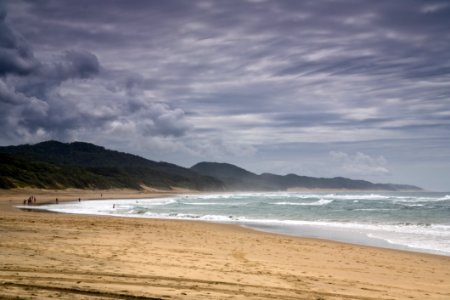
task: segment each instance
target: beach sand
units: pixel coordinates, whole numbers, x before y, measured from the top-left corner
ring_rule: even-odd
[[[164,195],[168,193],[148,190],[142,193],[124,190],[106,191],[79,191],[75,190],[59,191],[18,190],[14,191],[0,191],[0,298],[13,299],[260,299],[450,299],[450,257],[367,247],[313,239],[298,238],[259,232],[232,225],[224,225],[201,222],[156,220],[77,215],[15,210],[14,205],[19,204],[29,195],[34,194],[40,202],[53,202],[57,196],[60,201],[93,198],[121,198],[134,198]]]

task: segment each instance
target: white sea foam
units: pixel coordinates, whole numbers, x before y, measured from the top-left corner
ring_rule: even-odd
[[[320,200],[313,202],[276,202],[272,204],[279,205],[284,205],[303,206],[321,206],[329,204],[333,202],[335,200],[320,199]]]
[[[450,226],[437,224],[429,225],[407,225],[403,224],[393,225],[350,223],[334,222],[312,221],[280,220],[253,220],[247,219],[242,221],[250,226],[259,224],[264,225],[270,224],[292,228],[287,232],[292,233],[294,228],[300,228],[296,231],[300,236],[309,230],[308,228],[314,229],[315,228],[324,230],[315,237],[332,238],[335,234],[332,232],[346,233],[351,236],[355,234],[364,234],[369,238],[381,240],[393,245],[428,252],[440,254],[450,255]]]
[[[376,233],[369,233],[367,237],[373,238],[380,239],[385,241],[393,245],[399,245],[408,247],[408,248],[425,251],[433,253],[450,255],[450,243],[448,240],[444,240],[440,237],[434,237],[426,236],[419,234],[410,234],[406,235],[393,232],[378,232]]]
[[[409,207],[422,207],[425,205],[423,204],[414,204],[404,203],[400,203],[404,206]]]
[[[406,197],[400,198],[402,197],[398,197],[393,201],[399,203],[406,203],[425,202],[433,202],[450,201],[450,195],[446,195],[443,197]]]
[[[180,202],[180,204],[188,205],[205,206],[242,206],[247,205],[247,203],[239,202]]]
[[[388,199],[391,197],[377,194],[358,194],[354,195],[350,194],[329,194],[322,197],[327,199],[344,200],[383,200]]]
[[[210,202],[179,202],[180,204],[189,205],[200,205],[198,206],[206,205],[204,206],[213,205],[228,205],[228,203],[224,203]]]
[[[363,209],[352,209],[352,211],[387,211],[396,210],[398,209],[390,208],[365,208]]]

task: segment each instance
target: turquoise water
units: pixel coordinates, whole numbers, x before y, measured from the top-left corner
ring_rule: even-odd
[[[40,208],[59,212],[110,215],[133,217],[162,218],[197,220],[238,224],[260,230],[297,236],[322,238],[353,243],[448,255],[450,255],[450,193],[432,193],[418,192],[402,193],[398,192],[376,193],[347,192],[343,193],[296,193],[281,192],[277,193],[245,193],[198,195],[183,195],[169,198],[151,199],[86,201],[45,206]]]

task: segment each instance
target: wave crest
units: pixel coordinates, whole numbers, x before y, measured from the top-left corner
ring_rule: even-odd
[[[335,200],[327,199],[320,199],[320,200],[313,202],[276,202],[272,204],[279,205],[285,205],[302,206],[321,206],[329,204],[333,202]]]

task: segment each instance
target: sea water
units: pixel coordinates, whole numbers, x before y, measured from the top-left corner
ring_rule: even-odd
[[[450,193],[404,192],[387,192],[373,193],[351,192],[328,193],[284,192],[274,193],[245,193],[186,195],[156,199],[122,199],[95,201],[86,201],[40,206],[39,209],[67,213],[109,215],[128,217],[161,218],[172,219],[197,220],[236,224],[264,231],[304,237],[320,238],[373,246],[377,246],[446,255],[450,255]]]

